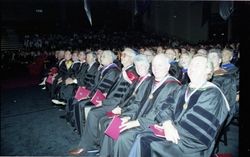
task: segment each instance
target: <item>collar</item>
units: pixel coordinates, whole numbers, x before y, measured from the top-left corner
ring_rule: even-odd
[[[89,70],[95,62],[96,61],[92,62],[89,66]]]
[[[125,71],[134,66],[132,65],[134,64],[132,64],[128,66],[123,68],[122,70],[126,70]]]
[[[234,64],[230,63],[225,63],[227,64],[222,64],[222,68],[224,69],[228,69],[229,68],[234,67]]]
[[[182,71],[184,73],[185,73],[189,70],[187,68],[183,68]]]

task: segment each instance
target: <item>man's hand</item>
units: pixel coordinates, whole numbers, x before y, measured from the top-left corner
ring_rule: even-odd
[[[178,144],[178,140],[180,139],[178,132],[178,131],[172,123],[172,121],[168,120],[169,121],[165,121],[163,124],[164,131],[166,140],[171,141],[176,144]]]
[[[98,100],[95,102],[99,103],[95,106],[98,107],[102,106],[102,101],[98,101]]]
[[[62,78],[60,77],[58,80],[57,84],[61,83],[62,82]]]
[[[130,121],[126,123],[120,125],[119,128],[121,128],[120,132],[122,132],[126,130],[140,126],[140,124],[138,120],[133,120],[135,121]]]
[[[68,78],[65,80],[65,84],[68,85],[73,83],[73,79],[72,78]]]
[[[236,101],[239,102],[240,96],[240,95],[238,90],[236,97]]]
[[[127,116],[128,117],[123,117],[121,118],[122,122],[121,124],[124,124],[128,122],[131,118]]]
[[[120,115],[121,113],[121,108],[118,106],[112,110],[112,113]]]

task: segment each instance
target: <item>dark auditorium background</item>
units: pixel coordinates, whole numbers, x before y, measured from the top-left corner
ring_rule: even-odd
[[[6,31],[12,29],[15,33],[34,32],[39,32],[43,33],[54,32],[65,33],[87,31],[93,29],[103,29],[112,31],[133,30],[149,32],[154,32],[163,35],[165,34],[177,37],[186,41],[193,43],[215,39],[223,40],[227,41],[232,39],[239,40],[239,34],[238,29],[240,24],[238,20],[240,19],[241,6],[248,5],[249,7],[249,2],[233,2],[233,13],[228,20],[223,20],[220,16],[219,1],[173,1],[151,0],[94,0],[88,0],[88,4],[92,20],[92,25],[90,25],[89,21],[84,9],[84,4],[83,0],[6,0],[2,0],[2,5],[1,9],[2,17],[2,33],[6,33]]]
[[[1,0],[1,52],[8,52],[10,55],[13,51],[18,52],[24,49],[24,37],[28,34],[62,34],[71,35],[75,33],[80,34],[91,31],[118,32],[135,32],[150,33],[170,37],[177,40],[181,40],[187,43],[194,44],[205,42],[208,43],[219,42],[223,43],[228,42],[241,42],[241,52],[248,48],[250,39],[249,27],[250,16],[249,12],[250,8],[250,1],[231,1],[230,6],[232,10],[224,20],[220,14],[221,8],[221,1],[184,1],[154,0],[55,0]],[[41,76],[31,76],[27,69],[20,67],[16,67],[2,68],[7,66],[1,58],[1,124],[1,143],[1,155],[49,155],[44,152],[40,152],[36,153],[36,150],[29,151],[36,145],[36,149],[43,147],[47,143],[39,143],[43,140],[32,143],[24,143],[29,136],[18,136],[19,129],[25,127],[29,120],[23,122],[14,130],[7,134],[5,129],[17,122],[9,120],[6,125],[5,120],[13,115],[14,118],[19,115],[33,112],[28,108],[22,108],[22,104],[26,102],[25,98],[21,98],[15,93],[21,93],[20,88],[31,85],[36,86]],[[240,155],[250,152],[250,142],[243,133],[239,135],[239,149]],[[242,116],[239,128],[240,132],[245,132],[247,127],[246,119],[241,111]],[[58,150],[64,149],[62,154],[58,151],[51,155],[67,155],[66,150],[71,147],[66,144],[61,144]],[[240,73],[241,85],[246,80],[247,73]],[[57,115],[56,120],[49,121],[50,125],[57,122],[64,124],[58,119],[59,115]],[[74,135],[70,135],[72,144],[79,140]],[[38,95],[34,99],[42,94],[27,90],[24,90],[29,97],[29,91]],[[87,2],[89,13],[88,18],[84,3]],[[23,147],[16,148],[15,142],[20,144],[20,140]],[[45,128],[44,133],[40,136],[46,136],[49,131]],[[12,107],[10,105],[20,103],[18,107]],[[11,148],[5,146],[9,141],[11,144]],[[241,53],[242,62],[246,53]],[[15,89],[14,95],[7,92]],[[47,100],[40,100],[44,103],[51,103]],[[39,112],[46,109],[41,106]],[[58,138],[51,135],[47,138]],[[240,109],[245,112],[245,105],[244,107]],[[244,97],[244,92],[242,92],[242,100]],[[38,139],[38,134],[33,137]],[[21,102],[15,102],[20,98]],[[18,110],[24,112],[19,114]],[[52,146],[49,150],[53,151]],[[19,141],[11,141],[17,139]],[[30,131],[29,129],[24,131]]]

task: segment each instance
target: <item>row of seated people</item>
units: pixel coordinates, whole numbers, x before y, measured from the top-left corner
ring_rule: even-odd
[[[75,155],[82,153],[86,153],[91,150],[100,150],[100,156],[166,156],[167,152],[171,156],[184,156],[188,155],[209,156],[212,152],[218,133],[226,120],[234,114],[237,106],[236,97],[237,92],[235,71],[221,67],[222,54],[230,54],[231,50],[226,49],[221,52],[219,49],[211,49],[208,53],[204,50],[198,51],[198,55],[193,56],[187,53],[183,53],[180,58],[179,64],[174,61],[174,49],[166,49],[165,54],[160,53],[155,56],[147,51],[142,52],[138,56],[133,49],[126,48],[121,54],[121,65],[114,63],[116,57],[112,51],[108,51],[88,52],[86,56],[86,64],[80,56],[84,56],[83,52],[79,53],[80,64],[77,69],[82,69],[74,74],[63,75],[62,71],[69,69],[73,70],[74,65],[72,61],[69,67],[67,61],[70,62],[70,51],[65,52],[65,58],[61,63],[61,67],[64,63],[64,70],[60,70],[53,80],[50,91],[53,98],[57,95],[60,100],[65,100],[61,103],[66,106],[66,118],[78,131],[82,139],[75,150],[70,151],[70,154]],[[116,138],[106,134],[110,124],[117,116],[121,122],[118,132],[121,134]],[[150,126],[163,130],[165,138],[155,136],[152,132]],[[76,97],[80,87],[88,91],[88,95],[82,98]],[[97,94],[99,90],[105,99],[93,102],[93,99]],[[89,112],[85,120],[85,109],[86,105],[94,105]],[[56,103],[59,100],[53,99],[52,101]]]

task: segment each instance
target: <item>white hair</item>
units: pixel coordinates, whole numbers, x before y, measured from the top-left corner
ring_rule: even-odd
[[[145,66],[148,70],[150,66],[150,64],[146,56],[142,54],[138,54],[140,55],[135,56],[134,61],[135,65],[137,63],[142,63],[144,66],[145,64]]]
[[[136,55],[136,53],[133,49],[129,48],[125,48],[124,51],[124,52],[128,53],[128,54],[132,59],[133,61]]]
[[[108,53],[111,57],[111,58],[113,62],[116,58],[116,55],[114,54],[115,53],[110,50],[104,50],[103,53]]]

